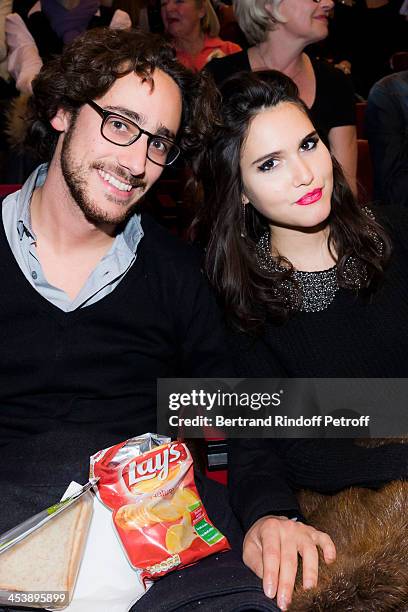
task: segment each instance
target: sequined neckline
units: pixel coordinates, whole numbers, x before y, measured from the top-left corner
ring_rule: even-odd
[[[325,270],[311,272],[294,270],[290,279],[281,280],[282,292],[285,296],[285,305],[291,309],[303,312],[318,312],[327,309],[334,300],[339,289],[337,266],[335,265]],[[267,231],[262,236],[258,242],[256,249],[257,260],[260,269],[269,272],[285,271],[283,267],[279,266],[275,258],[271,255],[269,245],[269,232]],[[366,273],[354,257],[348,257],[345,267],[344,275],[349,284],[359,290]],[[299,294],[297,286],[300,290],[301,301],[299,304]]]

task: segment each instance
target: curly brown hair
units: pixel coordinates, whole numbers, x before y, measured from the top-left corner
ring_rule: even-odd
[[[152,75],[156,68],[166,73],[174,80],[181,90],[183,106],[178,142],[186,156],[190,156],[201,146],[215,122],[215,108],[218,102],[218,94],[210,79],[205,74],[196,74],[182,66],[175,58],[174,50],[161,36],[136,30],[117,30],[106,28],[92,29],[80,36],[67,46],[62,54],[45,64],[33,82],[33,94],[30,105],[29,122],[26,144],[35,150],[41,159],[50,160],[53,155],[59,134],[51,125],[50,121],[61,107],[75,116],[80,108],[90,99],[97,99],[105,94],[118,78],[133,72],[155,87]]]

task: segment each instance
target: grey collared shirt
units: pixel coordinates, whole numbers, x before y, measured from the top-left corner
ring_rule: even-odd
[[[93,304],[113,291],[136,260],[137,252],[137,247],[143,235],[143,231],[141,226],[140,215],[135,214],[130,218],[122,232],[116,236],[111,248],[102,258],[90,275],[74,301],[62,290],[48,283],[39,260],[36,245],[36,237],[31,226],[30,204],[33,191],[44,183],[48,170],[47,165],[43,164],[34,171],[24,185],[21,190],[8,196],[4,201],[2,214],[5,231],[9,244],[15,258],[26,278],[41,295],[63,311],[68,312]]]

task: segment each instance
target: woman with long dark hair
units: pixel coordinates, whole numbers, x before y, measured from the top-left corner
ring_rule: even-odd
[[[231,353],[239,377],[353,378],[408,376],[408,300],[407,253],[408,223],[403,211],[385,231],[376,213],[358,205],[338,164],[317,132],[304,103],[299,99],[296,84],[280,72],[240,73],[226,81],[221,90],[220,123],[196,167],[203,203],[199,218],[202,236],[207,239],[206,270],[224,308],[230,328]],[[327,534],[304,523],[296,493],[304,488],[331,494],[353,486],[377,488],[393,480],[408,478],[408,445],[397,444],[363,447],[352,439],[231,440],[228,459],[232,504],[246,531],[243,553],[244,562],[262,578],[266,594],[278,597],[278,606],[286,610],[290,602],[297,569],[298,553],[303,559],[303,587],[316,585],[319,547],[328,563],[336,557],[335,546]],[[339,596],[340,607],[318,609],[361,609],[351,594],[359,591],[353,588]]]

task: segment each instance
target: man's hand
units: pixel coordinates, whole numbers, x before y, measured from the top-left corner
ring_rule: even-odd
[[[303,558],[303,587],[307,589],[316,586],[318,574],[318,555],[317,546],[321,548],[326,564],[334,561],[336,557],[336,551],[334,543],[328,535],[300,522],[296,522],[280,516],[265,516],[254,523],[246,535],[243,546],[243,562],[262,579],[264,591],[268,597],[273,598],[277,595],[278,606],[283,610],[287,609],[290,603],[296,577],[298,560],[298,553]]]

